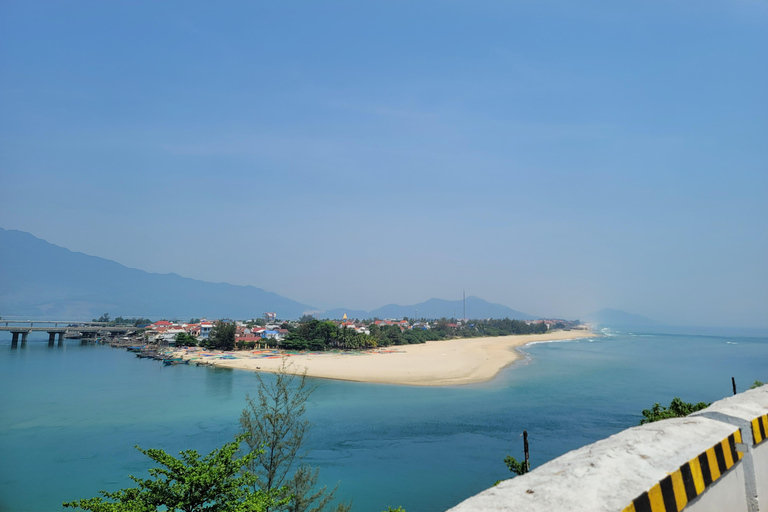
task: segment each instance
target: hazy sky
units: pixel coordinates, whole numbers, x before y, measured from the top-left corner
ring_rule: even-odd
[[[768,326],[768,4],[764,1],[453,1],[245,2],[31,1],[0,2],[0,227],[27,231],[52,243],[149,271],[258,286],[314,306],[371,309],[389,303],[411,304],[433,297],[459,299],[462,291],[533,314],[575,317],[609,306],[676,324]]]

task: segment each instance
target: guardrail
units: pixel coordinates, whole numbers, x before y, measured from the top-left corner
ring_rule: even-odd
[[[768,385],[712,403],[708,408],[686,417],[666,420],[631,428],[557,458],[524,475],[505,481],[457,505],[450,512],[506,511],[547,512],[567,511],[602,512],[751,512],[768,511]]]

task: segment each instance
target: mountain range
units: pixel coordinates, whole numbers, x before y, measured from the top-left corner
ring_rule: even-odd
[[[51,244],[25,232],[0,229],[0,315],[71,320],[89,320],[107,312],[113,315],[147,317],[152,319],[167,318],[187,319],[194,316],[207,316],[213,318],[246,318],[259,317],[266,311],[276,311],[282,318],[298,318],[306,311],[314,308],[253,286],[241,286],[224,283],[213,283],[182,277],[176,274],[157,274],[127,267],[113,261],[76,252]]]
[[[405,317],[414,318],[461,318],[464,313],[464,304],[462,300],[447,300],[433,298],[417,304],[407,305],[390,304],[371,311],[355,310],[339,308],[322,312],[315,315],[320,318],[339,319],[345,314],[350,318],[401,318]],[[521,320],[531,320],[537,318],[529,314],[514,310],[506,306],[489,302],[474,296],[466,297],[466,318],[507,318]]]
[[[7,317],[26,317],[38,319],[89,320],[106,312],[114,316],[187,319],[191,317],[228,318],[246,319],[260,316],[267,311],[277,312],[279,318],[292,319],[309,312],[320,318],[340,319],[346,313],[349,318],[397,318],[417,316],[421,318],[449,318],[463,315],[463,300],[431,299],[415,305],[390,304],[372,311],[345,309],[322,310],[256,287],[207,282],[183,277],[176,274],[158,274],[127,267],[113,261],[72,251],[49,243],[26,232],[0,229],[0,315]],[[468,318],[511,318],[524,320],[536,317],[475,297],[466,297],[466,313]]]

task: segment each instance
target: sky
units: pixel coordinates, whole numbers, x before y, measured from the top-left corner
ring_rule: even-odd
[[[233,2],[1,1],[0,7],[0,227],[27,231],[54,244],[148,271],[260,287],[319,308],[345,307],[370,310],[389,303],[410,304],[432,298],[459,299],[463,291],[535,315],[576,318],[608,306],[672,324],[768,327],[768,4],[764,1],[418,1]]]

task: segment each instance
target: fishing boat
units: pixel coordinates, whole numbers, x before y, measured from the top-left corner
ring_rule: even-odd
[[[184,364],[189,364],[189,360],[185,360],[182,358],[169,358],[167,359],[163,359],[163,364],[167,366],[169,365]]]

